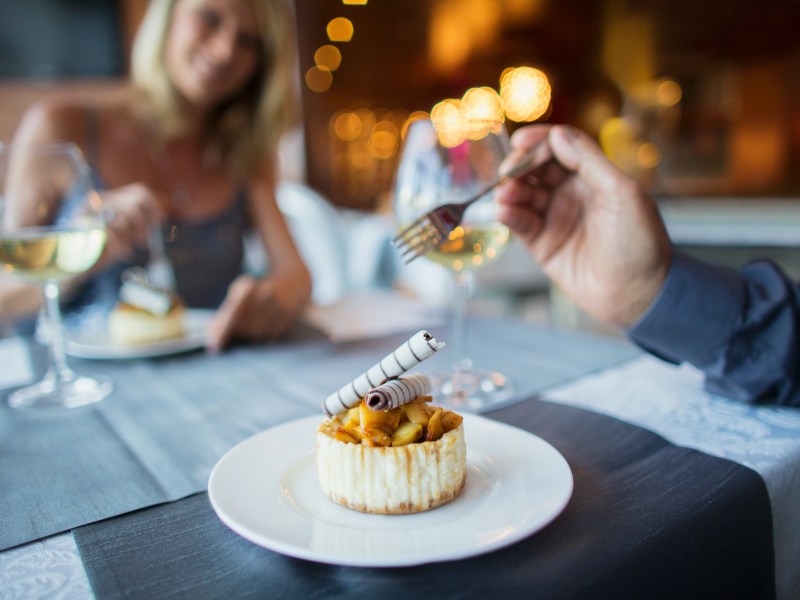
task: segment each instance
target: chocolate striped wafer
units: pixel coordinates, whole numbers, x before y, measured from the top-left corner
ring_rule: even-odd
[[[323,410],[330,416],[349,409],[357,404],[372,389],[382,384],[388,380],[396,378],[417,365],[445,346],[445,342],[439,342],[427,331],[421,330],[387,356],[369,369],[328,397],[323,404]]]
[[[394,409],[401,405],[411,401],[420,396],[429,394],[431,387],[430,378],[424,374],[414,374],[401,376],[395,379],[391,379],[371,390],[367,393],[364,399],[367,408],[377,411]]]

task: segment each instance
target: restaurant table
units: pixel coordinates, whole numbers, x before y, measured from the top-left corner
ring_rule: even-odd
[[[800,591],[800,488],[800,412],[794,409],[746,406],[703,392],[701,376],[690,368],[662,364],[622,340],[532,327],[512,320],[483,318],[470,323],[469,353],[481,367],[501,370],[516,383],[515,395],[483,416],[538,435],[564,455],[575,481],[567,507],[548,526],[506,547],[458,560],[391,568],[372,568],[320,563],[286,556],[251,543],[227,528],[212,510],[206,490],[211,469],[234,445],[274,426],[321,413],[321,400],[407,339],[407,333],[337,344],[313,330],[299,326],[287,341],[274,344],[241,346],[216,356],[193,352],[166,357],[117,361],[74,361],[79,369],[109,376],[116,386],[113,395],[96,405],[63,413],[39,414],[0,409],[0,598],[305,597],[407,597],[412,594],[467,597],[596,598],[600,597],[797,598]],[[444,350],[417,367],[420,373],[448,366]]]

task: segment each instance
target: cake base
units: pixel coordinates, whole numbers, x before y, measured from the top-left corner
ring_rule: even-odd
[[[122,303],[121,302],[111,311],[108,321],[108,331],[112,342],[123,345],[144,345],[179,338],[185,335],[184,320],[184,309],[182,305],[173,306],[166,315],[155,315],[139,308]]]
[[[324,494],[338,504],[360,512],[394,515],[415,513],[430,510],[453,500],[462,492],[466,479],[466,448],[462,424],[435,441],[415,443],[397,447],[372,447],[340,441],[321,431],[317,433],[316,460],[319,481]]]

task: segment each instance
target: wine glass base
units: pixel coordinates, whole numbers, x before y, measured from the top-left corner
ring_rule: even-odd
[[[50,377],[46,378],[38,383],[20,389],[10,394],[7,401],[10,407],[20,409],[44,409],[75,408],[97,402],[108,396],[113,387],[110,381],[104,378],[95,378],[75,375],[75,377],[65,381]]]
[[[514,392],[514,386],[510,379],[501,373],[480,369],[472,369],[431,374],[433,390],[433,398],[435,404],[458,411],[469,412],[479,412],[494,404],[502,402],[510,398]]]

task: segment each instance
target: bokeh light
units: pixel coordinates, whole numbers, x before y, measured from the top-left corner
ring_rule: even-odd
[[[430,117],[429,113],[424,111],[415,111],[410,114],[404,122],[401,128],[401,139],[405,139],[406,133],[410,124],[417,120],[425,119],[429,119]]]
[[[305,75],[305,81],[310,90],[319,93],[327,91],[331,87],[333,80],[332,72],[324,67],[315,66],[308,69]]]
[[[329,40],[333,42],[350,42],[354,33],[354,27],[352,23],[349,19],[342,17],[338,17],[331,20],[328,24],[326,29]]]
[[[636,153],[637,162],[642,167],[646,169],[652,169],[656,167],[661,163],[662,155],[660,148],[655,144],[651,142],[647,142],[640,145]]]
[[[347,142],[357,139],[362,134],[362,124],[360,118],[354,113],[350,111],[340,111],[333,116],[332,121],[334,134],[340,139]]]
[[[371,155],[380,160],[387,160],[393,157],[397,152],[399,145],[399,132],[397,126],[389,120],[382,120],[375,123],[370,136],[368,145],[368,149]]]
[[[547,76],[543,71],[532,67],[518,67],[506,69],[502,74],[500,84],[500,98],[507,118],[517,122],[527,122],[534,121],[547,113],[551,99],[551,86]]]
[[[435,105],[431,110],[431,120],[437,133],[440,143],[446,147],[453,147],[457,146],[465,140],[463,118],[461,108],[461,101],[456,99],[446,99]]]
[[[482,138],[492,131],[497,132],[504,119],[503,111],[499,95],[494,89],[487,87],[469,89],[462,98],[460,105],[462,124],[465,139],[477,140]]]
[[[430,117],[438,136],[440,143],[447,147],[455,147],[465,140],[478,140],[492,133],[498,133],[502,128],[504,117],[499,95],[496,91],[488,87],[468,89],[461,99],[447,99],[440,102],[432,108]]]
[[[324,45],[317,49],[314,55],[314,59],[317,66],[326,68],[330,71],[336,71],[340,66],[342,57],[341,53],[337,47],[332,45]]]
[[[665,80],[659,84],[656,90],[656,96],[657,102],[663,106],[673,106],[679,103],[682,97],[682,91],[680,86],[677,82],[670,80]]]

